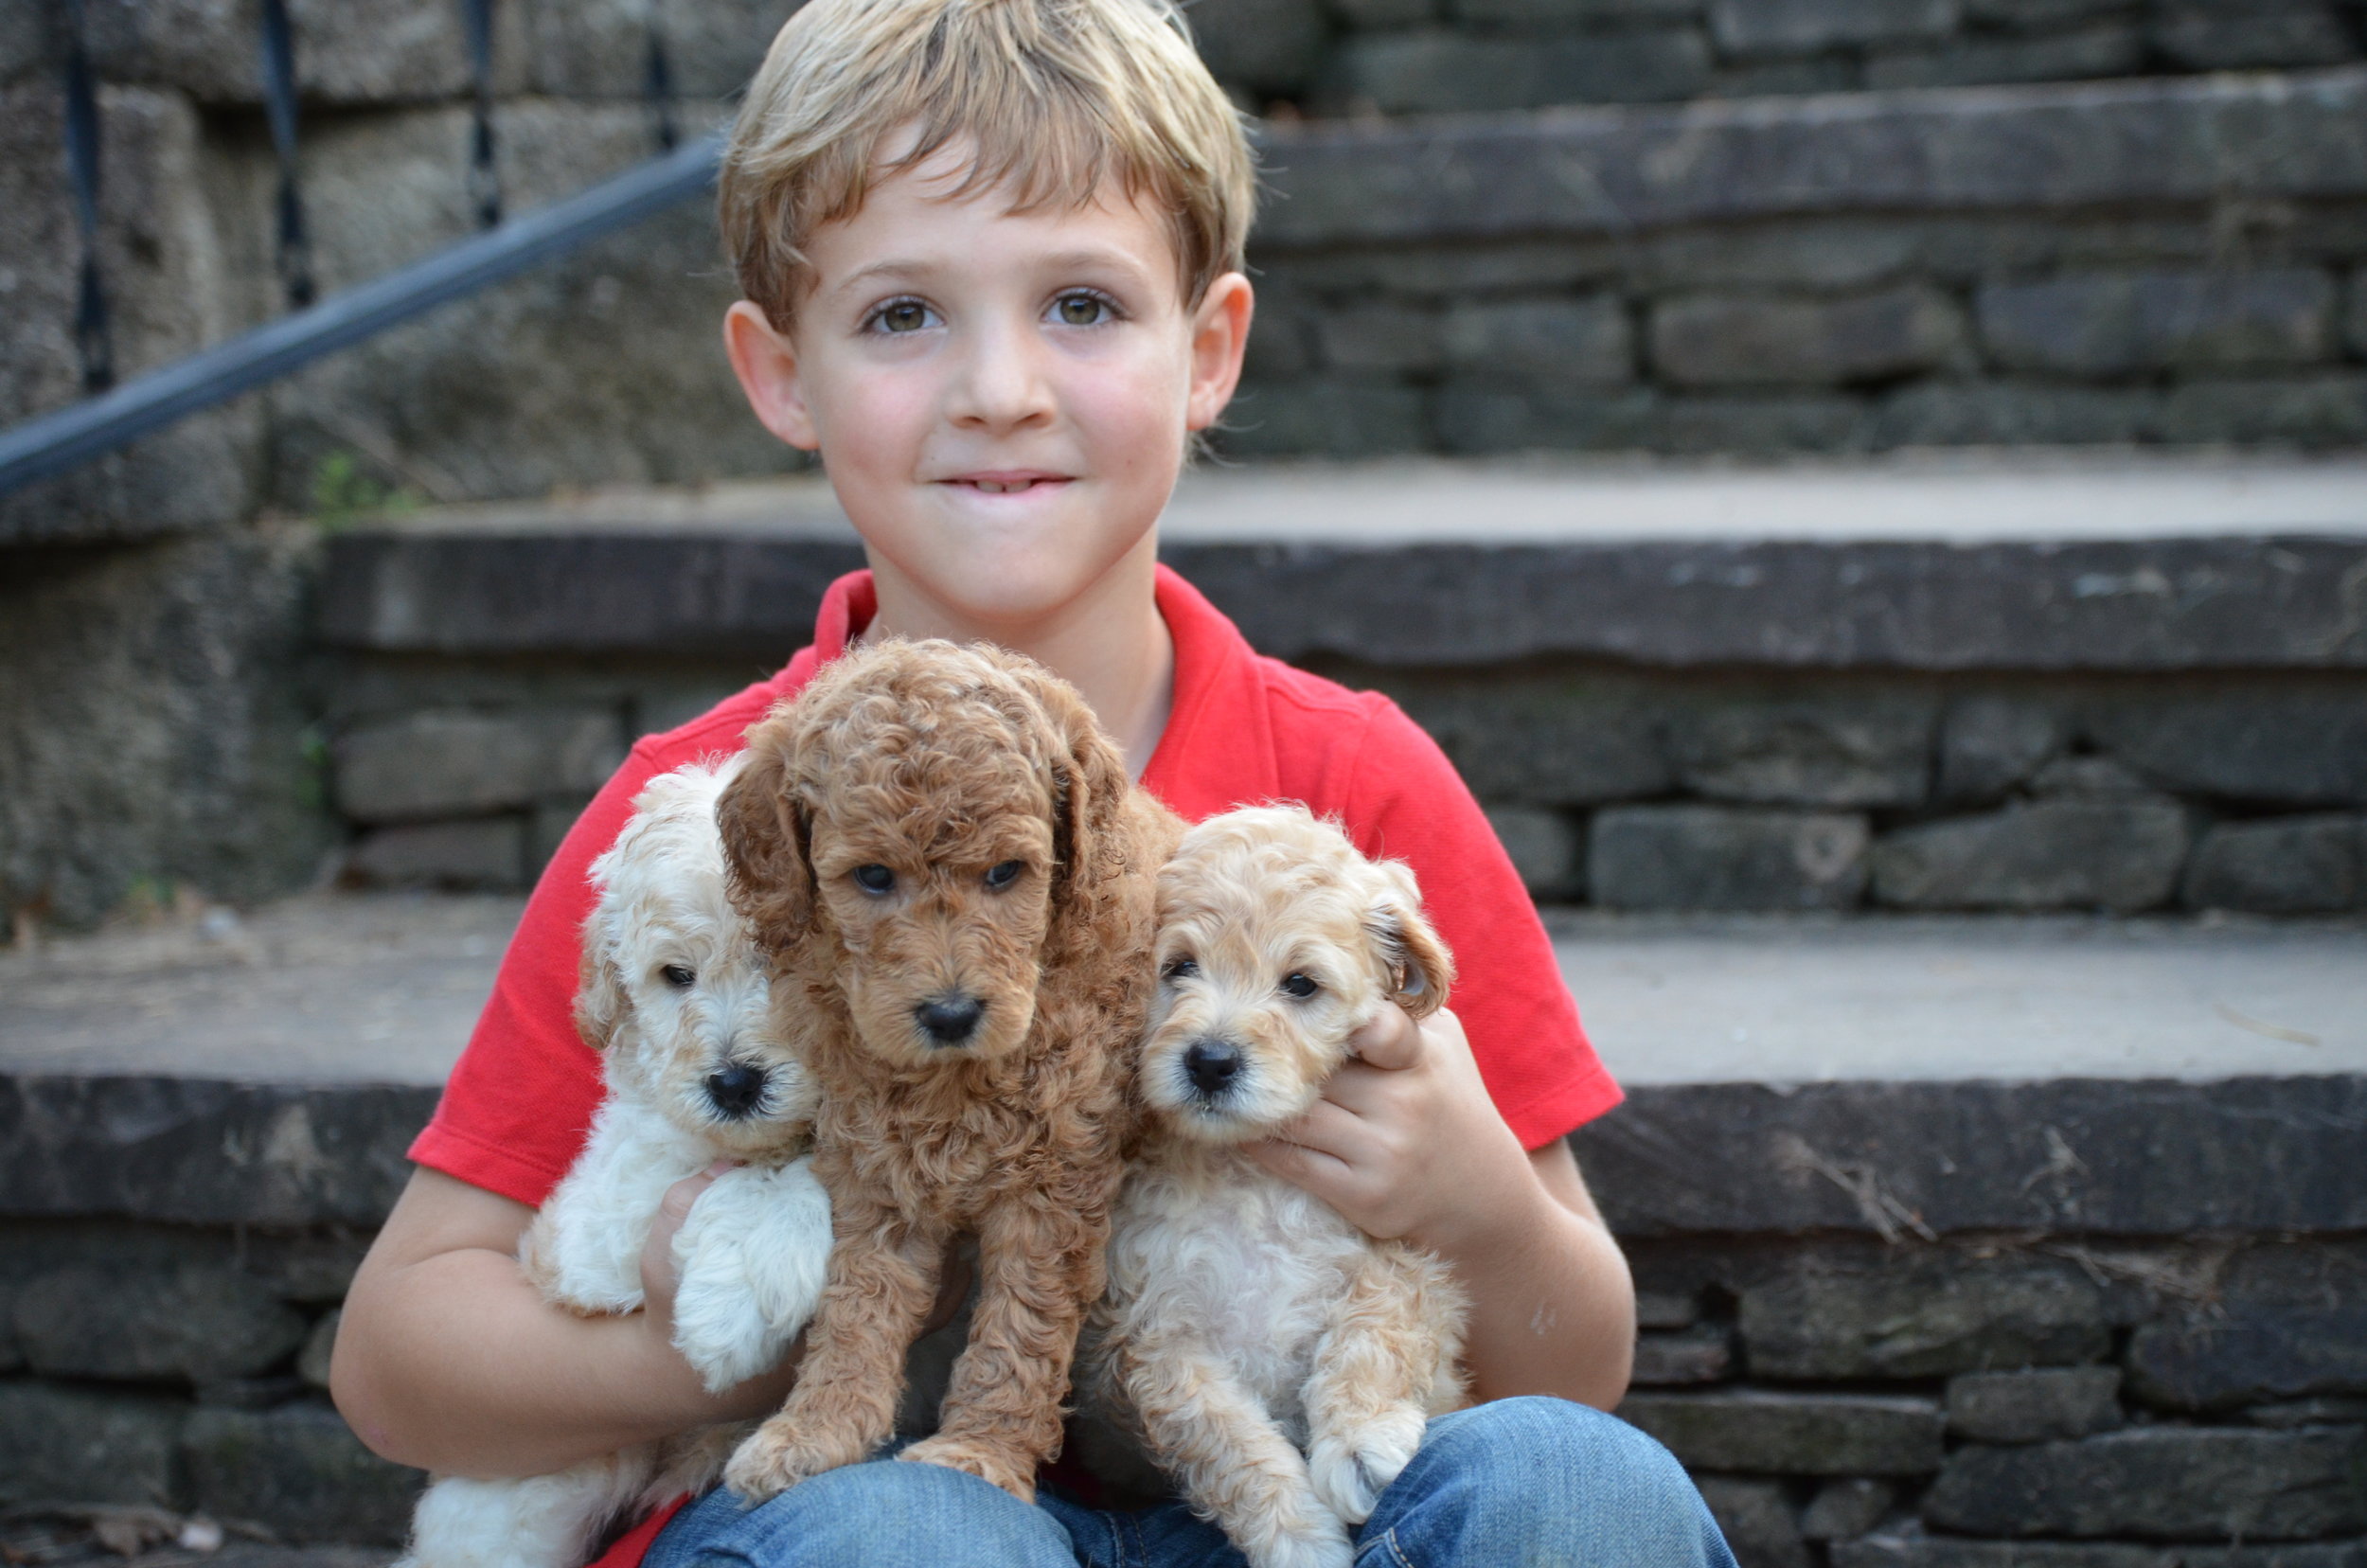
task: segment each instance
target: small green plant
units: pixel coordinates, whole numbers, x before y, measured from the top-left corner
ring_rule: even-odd
[[[132,881],[113,914],[116,921],[137,925],[152,924],[169,917],[184,901],[186,894],[171,879],[158,876],[141,875]]]
[[[305,810],[317,811],[329,809],[329,745],[322,724],[307,723],[297,734],[298,770],[295,786],[297,804]]]
[[[315,467],[311,489],[312,520],[326,531],[338,531],[363,516],[375,513],[400,513],[414,509],[420,504],[418,496],[406,487],[389,487],[362,470],[353,453],[341,449],[327,454]]]

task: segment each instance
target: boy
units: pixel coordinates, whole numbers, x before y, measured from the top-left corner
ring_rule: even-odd
[[[1633,1325],[1628,1277],[1560,1136],[1618,1098],[1590,1051],[1527,898],[1474,803],[1434,746],[1392,705],[1257,658],[1223,616],[1155,561],[1155,526],[1194,434],[1214,424],[1235,387],[1253,309],[1241,258],[1253,197],[1252,161],[1236,115],[1194,56],[1166,0],[813,0],[783,28],[742,109],[721,185],[721,220],[746,297],[725,321],[730,357],[757,418],[786,442],[819,453],[872,565],[831,587],[810,647],[778,674],[671,734],[645,739],[564,842],[536,892],[476,1032],[413,1157],[420,1165],[349,1294],[332,1378],[340,1405],[365,1441],[393,1459],[451,1472],[532,1474],[692,1425],[776,1408],[793,1365],[711,1399],[671,1347],[666,1223],[644,1257],[649,1310],[629,1318],[578,1320],[544,1306],[513,1263],[517,1237],[573,1158],[598,1094],[597,1064],[570,1024],[587,864],[614,837],[641,781],[689,758],[737,748],[743,730],[855,639],[888,634],[990,640],[1033,655],[1077,685],[1147,786],[1190,818],[1263,797],[1297,798],[1344,819],[1361,847],[1409,861],[1462,968],[1463,1020],[1385,1018],[1304,1124],[1260,1157],[1377,1236],[1412,1238],[1449,1259],[1474,1298],[1468,1363],[1480,1406],[1443,1418],[1361,1536],[1368,1560],[1731,1562],[1699,1499],[1664,1451],[1596,1411],[1623,1394]],[[632,1529],[602,1562],[920,1563],[1238,1562],[1217,1530],[1175,1506],[1130,1515],[1095,1511],[1050,1485],[1033,1507],[958,1471],[882,1460],[822,1475],[747,1513],[726,1493]],[[668,1196],[673,1224],[698,1192],[696,1180]]]

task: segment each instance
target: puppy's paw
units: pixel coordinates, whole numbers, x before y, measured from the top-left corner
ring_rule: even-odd
[[[719,1392],[777,1365],[797,1332],[810,1320],[826,1280],[831,1235],[827,1196],[803,1160],[780,1170],[739,1167],[721,1176],[702,1195],[674,1239],[678,1281],[673,1343],[702,1376],[708,1392]]]
[[[1369,1518],[1382,1492],[1397,1479],[1417,1452],[1427,1423],[1419,1409],[1405,1405],[1361,1423],[1351,1433],[1326,1432],[1318,1435],[1308,1453],[1309,1478],[1317,1494],[1342,1519],[1356,1525]]]
[[[764,1503],[804,1479],[864,1458],[862,1445],[830,1441],[827,1434],[798,1433],[780,1417],[774,1418],[749,1436],[739,1447],[723,1471],[724,1484],[749,1506]]]
[[[1024,1458],[970,1438],[940,1434],[911,1444],[898,1455],[899,1459],[937,1465],[970,1473],[1002,1488],[1024,1502],[1031,1503],[1035,1500],[1035,1477],[1032,1469],[1026,1468]]]

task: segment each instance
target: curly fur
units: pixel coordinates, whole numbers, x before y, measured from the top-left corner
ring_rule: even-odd
[[[1318,1199],[1249,1163],[1237,1146],[1278,1131],[1312,1106],[1357,1030],[1393,1003],[1423,1017],[1444,1004],[1452,962],[1422,917],[1413,874],[1399,864],[1366,861],[1337,828],[1296,807],[1264,807],[1218,815],[1191,829],[1159,878],[1159,989],[1140,1065],[1142,1097],[1153,1119],[1116,1206],[1108,1294],[1094,1311],[1084,1381],[1096,1415],[1131,1434],[1257,1568],[1347,1568],[1351,1533],[1418,1449],[1427,1417],[1463,1402],[1459,1366],[1466,1302],[1444,1263],[1414,1246],[1368,1238]],[[1234,1053],[1235,1075],[1220,1083],[1194,1082],[1193,1049]],[[1316,989],[1299,997],[1285,984],[1301,975]]]
[[[1075,690],[1026,659],[985,648],[892,640],[847,654],[749,734],[749,762],[718,809],[736,901],[774,957],[775,1016],[822,1086],[814,1167],[832,1198],[838,1245],[790,1400],[734,1457],[725,1479],[744,1499],[762,1501],[808,1475],[864,1458],[891,1433],[909,1346],[931,1305],[946,1243],[959,1232],[978,1235],[981,1277],[968,1342],[953,1369],[936,1432],[901,1456],[960,1469],[1032,1500],[1036,1469],[1060,1446],[1060,1412],[1080,1317],[1102,1288],[1109,1212],[1131,1120],[1128,1083],[1149,994],[1153,877],[1181,824],[1129,780],[1123,759]],[[954,1003],[979,1007],[972,1033],[948,1043],[926,1028],[922,1008]]]
[[[643,1307],[639,1259],[667,1188],[724,1156],[746,1162],[703,1191],[676,1235],[675,1345],[715,1391],[777,1364],[821,1294],[832,1236],[827,1198],[806,1157],[816,1101],[811,1078],[773,1025],[767,963],[729,902],[714,805],[736,764],[687,767],[650,781],[615,846],[591,867],[601,895],[585,929],[577,1022],[586,1040],[602,1051],[607,1092],[583,1150],[521,1240],[521,1265],[549,1301],[581,1314],[625,1314]],[[522,1479],[437,1478],[418,1503],[405,1568],[572,1568],[587,1559],[603,1527],[631,1509],[709,1486],[746,1428],[742,1424],[633,1447],[549,1475]],[[709,1080],[728,1067],[757,1075],[756,1095],[717,1093]]]

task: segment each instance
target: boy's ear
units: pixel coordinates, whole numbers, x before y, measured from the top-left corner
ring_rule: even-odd
[[[809,860],[809,828],[790,793],[788,757],[792,738],[783,718],[761,722],[749,736],[747,759],[717,799],[717,824],[726,864],[731,902],[755,930],[760,947],[778,953],[803,936],[812,922],[816,896]]]
[[[761,423],[785,443],[803,450],[816,450],[819,442],[803,384],[794,345],[789,334],[775,328],[757,305],[741,299],[728,309],[723,324],[724,344],[733,367],[750,405]]]
[[[1245,348],[1254,315],[1254,292],[1248,278],[1240,273],[1226,273],[1213,281],[1192,317],[1191,377],[1186,414],[1186,430],[1199,433],[1215,424],[1233,396],[1241,374]]]

